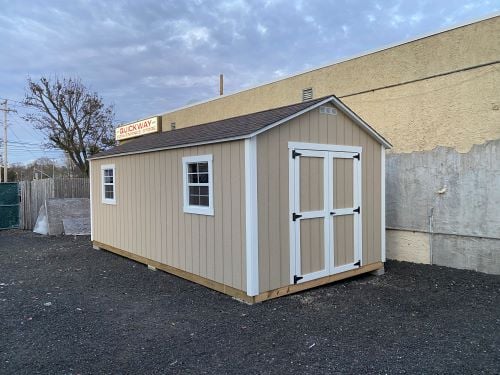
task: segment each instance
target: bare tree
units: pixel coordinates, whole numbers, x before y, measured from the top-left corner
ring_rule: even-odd
[[[29,77],[26,96],[24,102],[28,107],[33,109],[33,112],[23,117],[48,136],[47,147],[62,149],[75,165],[84,175],[88,176],[89,172],[88,158],[94,154],[115,144],[113,127],[114,111],[112,106],[106,106],[100,96],[83,85],[80,79],[70,78],[61,79],[57,78],[49,79],[43,77],[38,81],[34,81]]]

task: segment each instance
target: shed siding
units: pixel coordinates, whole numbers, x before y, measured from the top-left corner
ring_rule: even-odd
[[[92,191],[94,240],[191,273],[245,291],[246,287],[244,187],[244,141],[237,141],[211,145],[92,160]],[[182,157],[187,156],[199,155],[213,154],[213,174],[214,216],[188,214],[183,212],[183,194]],[[116,176],[116,205],[109,205],[101,203],[101,165],[114,164]]]
[[[363,150],[362,157],[362,217],[363,243],[362,260],[364,265],[381,261],[381,160],[380,145],[347,117],[339,111],[334,115],[320,114],[318,108],[259,135],[257,141],[259,236],[259,289],[263,292],[281,287],[289,284],[290,276],[289,217],[288,141],[344,145],[361,146]]]

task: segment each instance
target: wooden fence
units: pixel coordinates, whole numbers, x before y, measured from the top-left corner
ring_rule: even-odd
[[[22,229],[31,230],[33,229],[41,206],[46,199],[53,198],[90,198],[89,178],[56,178],[54,179],[45,179],[29,181],[23,181],[19,182],[21,200],[20,205],[20,222],[19,227]]]

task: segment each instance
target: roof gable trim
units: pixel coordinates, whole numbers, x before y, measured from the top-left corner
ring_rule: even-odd
[[[380,143],[387,149],[393,146],[379,134],[370,126],[354,112],[342,103],[339,99],[334,96],[331,96],[322,101],[315,104],[305,109],[287,117],[281,120],[271,124],[245,137],[247,138],[255,136],[291,120],[316,108],[324,104],[331,102],[340,110],[359,126],[371,136]]]

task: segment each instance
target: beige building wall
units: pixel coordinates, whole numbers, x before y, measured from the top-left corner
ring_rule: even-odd
[[[191,273],[240,290],[246,291],[245,224],[244,201],[245,184],[244,161],[244,141],[236,141],[218,144],[125,156],[119,156],[91,161],[93,240]],[[183,191],[182,158],[187,156],[213,154],[214,216],[183,213]],[[102,204],[101,199],[101,165],[114,164],[116,176],[116,205]]]
[[[387,258],[391,259],[395,259],[417,263],[429,264],[431,260],[430,257],[430,247],[429,234],[420,232],[399,230],[387,230],[387,240],[386,244],[387,250]]]
[[[381,261],[381,232],[381,145],[339,111],[334,115],[319,114],[319,109],[315,109],[290,121],[257,136],[258,204],[259,260],[259,287],[261,293],[290,284],[289,203],[289,164],[288,141],[359,146],[363,147],[362,160],[362,256],[364,265]]]
[[[164,130],[169,130],[170,122],[175,122],[178,128],[300,102],[302,89],[312,86],[315,98],[334,94],[340,98],[355,112],[381,133],[394,145],[393,153],[430,150],[439,145],[452,147],[460,152],[467,152],[473,145],[500,138],[500,98],[497,91],[500,86],[500,38],[500,16],[492,18],[437,34],[356,58],[324,67],[275,82],[164,114],[163,118]],[[464,69],[470,70],[445,74]],[[476,67],[482,64],[490,64],[483,67]]]

